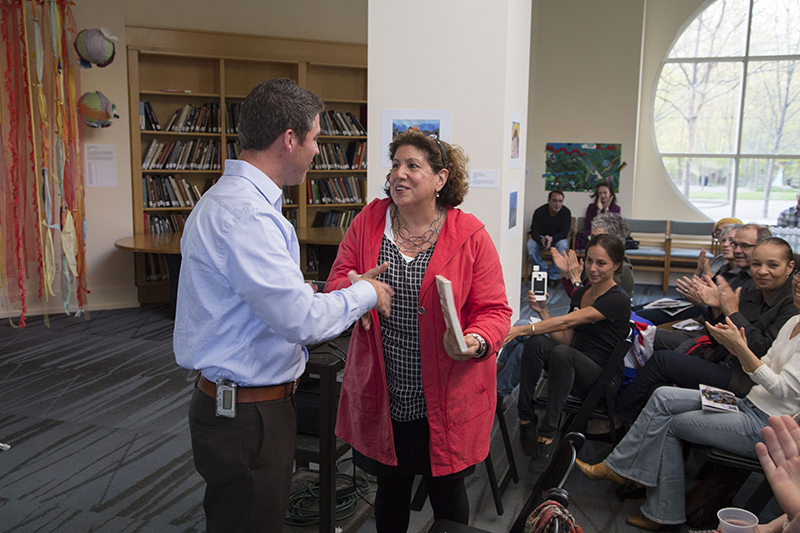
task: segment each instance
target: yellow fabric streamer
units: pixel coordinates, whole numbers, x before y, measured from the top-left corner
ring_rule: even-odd
[[[71,212],[67,211],[65,217],[61,234],[62,252],[66,258],[71,273],[73,277],[77,277],[77,241],[76,230],[73,217]]]
[[[45,282],[43,287],[46,291],[47,297],[52,296],[56,296],[56,294],[53,290],[53,283],[55,278],[56,268],[55,270],[54,247],[52,232],[49,229],[45,228],[45,243],[43,267],[43,277]]]

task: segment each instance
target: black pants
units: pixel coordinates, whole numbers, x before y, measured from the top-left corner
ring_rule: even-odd
[[[602,367],[581,352],[569,346],[558,344],[546,335],[531,336],[526,342],[520,364],[520,389],[518,401],[518,413],[520,420],[535,420],[534,406],[536,386],[544,368],[548,373],[548,391],[545,415],[539,426],[539,436],[550,438],[555,436],[558,430],[560,417],[570,392],[582,398],[587,395],[602,372]],[[621,382],[617,377],[616,384]]]
[[[615,412],[619,417],[628,422],[633,423],[636,419],[651,395],[658,387],[675,385],[684,388],[696,389],[702,384],[720,388],[728,388],[733,373],[730,368],[697,357],[674,351],[657,351],[637,373],[635,378],[620,395],[615,404]]]
[[[380,533],[405,533],[409,525],[413,483],[416,475],[421,474],[426,487],[434,513],[434,519],[446,519],[467,525],[469,518],[469,505],[464,478],[474,472],[474,465],[459,472],[448,475],[434,477],[431,472],[430,455],[430,438],[428,418],[404,422],[392,421],[395,449],[398,462],[397,466],[389,466],[368,458],[354,451],[354,463],[369,473],[377,476],[377,487],[375,506],[376,530]]]
[[[216,401],[196,389],[191,400],[189,418],[195,467],[207,484],[204,500],[207,532],[262,532],[269,533],[282,531],[289,496],[295,448],[296,418],[293,398],[257,403],[237,404],[237,417],[232,419],[215,416]]]

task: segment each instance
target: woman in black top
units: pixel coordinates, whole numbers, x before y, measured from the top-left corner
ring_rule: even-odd
[[[569,314],[551,318],[544,302],[536,301],[532,293],[528,295],[529,306],[540,315],[542,321],[535,324],[512,327],[506,339],[506,343],[519,336],[531,335],[526,342],[520,365],[520,390],[518,403],[523,451],[532,458],[528,468],[535,473],[546,468],[556,444],[555,439],[562,410],[570,393],[583,397],[589,392],[614,348],[628,334],[631,309],[630,298],[614,281],[614,275],[622,266],[624,247],[619,239],[604,234],[593,237],[589,242],[586,260],[587,286],[579,288],[572,296]],[[548,370],[548,395],[546,412],[537,433],[537,420],[534,410],[534,392],[543,369]],[[621,364],[613,383],[619,387],[623,373],[623,368]]]

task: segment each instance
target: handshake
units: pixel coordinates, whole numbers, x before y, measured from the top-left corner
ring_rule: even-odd
[[[387,284],[377,280],[377,276],[386,271],[388,267],[388,263],[384,263],[360,275],[353,271],[348,272],[348,277],[352,284],[363,280],[369,282],[373,287],[377,295],[377,302],[374,308],[377,311],[383,316],[388,317],[390,314],[391,304],[391,300],[394,293],[392,288]],[[361,317],[362,325],[368,330],[371,328],[372,322],[369,314],[366,314]]]

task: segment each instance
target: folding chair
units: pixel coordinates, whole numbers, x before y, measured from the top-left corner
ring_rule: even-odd
[[[584,434],[573,432],[566,435],[559,443],[553,459],[545,471],[540,475],[535,484],[532,492],[511,528],[510,533],[522,533],[528,517],[543,500],[543,494],[549,488],[561,489],[560,491],[552,491],[548,494],[558,493],[567,500],[558,502],[566,506],[568,502],[568,494],[563,487],[571,472],[578,454],[585,441]]]
[[[539,477],[530,496],[511,528],[510,533],[522,533],[528,517],[544,499],[545,496],[558,502],[565,507],[569,504],[568,493],[563,488],[576,460],[578,452],[586,440],[581,433],[569,433],[559,444],[554,457],[545,471]],[[428,533],[492,533],[485,530],[445,520],[437,520]]]
[[[751,473],[758,473],[763,474],[763,469],[758,459],[739,455],[716,448],[712,447],[705,447],[706,460],[730,468],[741,470]],[[762,481],[744,505],[744,508],[757,515],[760,514],[763,509],[773,496],[772,490],[766,477],[766,475]]]
[[[616,396],[619,389],[610,387],[613,378],[623,365],[625,357],[631,347],[634,328],[632,323],[627,337],[618,343],[612,352],[602,372],[595,384],[583,400],[572,395],[568,397],[563,412],[567,414],[566,420],[563,424],[563,433],[570,433],[584,430],[590,418],[609,420],[612,443],[617,441],[613,415]],[[537,406],[542,407],[546,404],[546,398],[537,398],[536,402]]]

